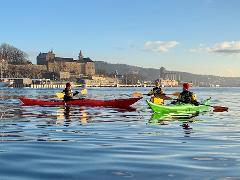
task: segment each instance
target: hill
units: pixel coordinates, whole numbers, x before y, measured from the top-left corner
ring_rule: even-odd
[[[96,72],[102,74],[114,74],[117,70],[118,74],[126,75],[133,74],[138,74],[141,79],[139,80],[148,81],[152,81],[159,78],[160,73],[160,69],[150,68],[146,68],[124,64],[115,64],[109,63],[102,61],[95,61],[95,64]],[[166,70],[166,72],[172,72],[176,73],[177,77],[177,80],[187,82],[192,82],[200,86],[209,86],[213,85],[213,86],[217,85],[231,87],[240,87],[240,77],[223,77],[211,75],[204,75],[194,74],[186,72],[172,71]]]

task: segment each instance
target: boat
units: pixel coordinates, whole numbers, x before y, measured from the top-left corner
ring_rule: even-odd
[[[186,113],[202,112],[209,109],[209,103],[210,99],[205,99],[201,104],[197,106],[192,104],[180,104],[172,105],[174,104],[165,105],[161,105],[155,104],[147,100],[147,103],[151,109],[152,109],[154,113],[163,113],[161,114],[173,113],[188,112]]]
[[[90,106],[94,107],[98,106],[107,107],[126,108],[130,106],[142,98],[133,98],[119,99],[105,100],[87,99],[74,99],[66,102],[62,100],[48,100],[34,99],[23,97],[19,97],[20,101],[22,102],[24,106],[32,106],[36,105],[41,106],[54,106],[65,105],[84,106]]]

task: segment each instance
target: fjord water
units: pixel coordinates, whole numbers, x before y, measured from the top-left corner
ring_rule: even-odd
[[[122,109],[91,107],[54,107],[22,106],[17,97],[24,96],[32,98],[51,99],[55,98],[54,94],[61,90],[53,89],[17,89],[1,88],[0,93],[0,180],[60,179],[164,179],[240,179],[240,88],[196,88],[191,90],[197,93],[199,99],[212,98],[212,104],[230,107],[228,112],[215,112],[211,110],[190,119],[167,119],[159,120],[152,117],[151,110],[147,108],[146,97],[134,104],[132,109]],[[88,96],[97,99],[126,98],[136,91],[147,92],[150,88],[95,88],[88,90]],[[165,88],[169,93],[181,90],[179,88]]]

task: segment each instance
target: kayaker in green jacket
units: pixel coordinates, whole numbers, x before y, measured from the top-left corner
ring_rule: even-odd
[[[64,95],[64,101],[68,101],[73,99],[73,96],[77,95],[79,92],[77,91],[73,93],[72,90],[71,85],[69,82],[67,84],[66,82],[66,86],[64,90],[63,89]]]
[[[189,91],[190,85],[189,83],[184,83],[183,86],[183,90],[179,95],[176,101],[172,102],[172,104],[181,103],[185,103],[197,105],[201,104],[197,101],[196,94],[193,94],[195,93]]]
[[[159,80],[155,80],[155,87],[146,95],[150,96],[151,96],[151,97],[150,101],[156,104],[162,104],[160,105],[164,104],[164,100],[166,95],[165,94],[160,86],[160,82]]]

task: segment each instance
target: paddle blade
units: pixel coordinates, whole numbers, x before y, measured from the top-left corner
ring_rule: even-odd
[[[84,89],[79,92],[84,95],[85,94],[87,94],[87,89]]]
[[[56,93],[56,96],[61,99],[65,98],[64,97],[64,93],[60,92]]]
[[[132,95],[132,97],[139,98],[137,97],[142,97],[144,95],[142,93],[138,92],[134,92]]]
[[[175,96],[179,96],[180,94],[180,92],[175,92],[169,95]]]
[[[174,99],[168,96],[164,96],[163,99],[166,100],[172,100]]]
[[[228,111],[228,107],[216,106],[212,106],[213,108],[213,112],[223,112]]]

